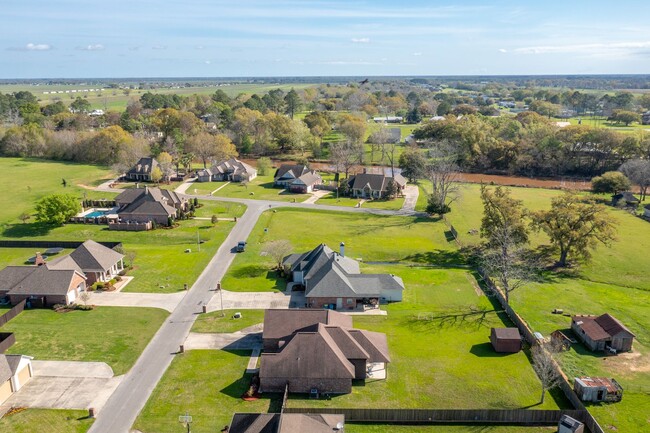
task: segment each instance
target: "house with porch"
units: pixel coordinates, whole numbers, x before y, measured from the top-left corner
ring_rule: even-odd
[[[345,244],[341,243],[339,252],[335,252],[323,243],[311,251],[301,254],[295,254],[285,257],[283,264],[285,272],[294,284],[294,288],[304,288],[307,307],[314,308],[324,308],[342,310],[353,310],[370,306],[377,307],[382,303],[401,301],[404,284],[400,277],[390,274],[361,274],[358,262],[345,256]]]
[[[248,164],[234,158],[229,158],[231,159],[221,161],[214,165],[208,170],[210,175],[209,178],[203,174],[199,173],[199,182],[216,181],[224,181],[235,182],[250,181],[257,177],[257,170]]]
[[[159,163],[155,159],[151,157],[142,157],[125,175],[126,180],[134,181],[151,182],[152,180],[151,175],[153,170],[157,167],[159,167]]]
[[[289,191],[295,193],[300,193],[304,194],[313,192],[317,186],[323,183],[321,176],[315,171],[309,171],[293,181],[289,185]]]
[[[390,190],[389,185],[393,181],[398,195],[402,193],[408,181],[399,173],[392,174],[387,173],[375,174],[366,172],[350,177],[347,184],[349,192],[352,197],[370,199],[378,199],[387,198]]]
[[[86,278],[81,270],[71,269],[56,269],[45,263],[38,263],[33,266],[8,266],[0,271],[0,298],[8,298],[11,304],[15,305],[26,299],[34,307],[45,307],[57,304],[68,305],[74,303],[81,291],[86,290]]]
[[[170,218],[175,219],[188,210],[189,206],[189,200],[188,196],[164,189],[149,187],[139,188],[127,189],[115,198],[115,202],[119,208],[117,212],[120,221],[126,221],[142,223],[150,222],[154,222],[158,225],[167,226]]]
[[[260,357],[260,392],[283,392],[288,384],[288,391],[292,393],[318,393],[334,394],[351,393],[352,380],[364,380],[368,378],[384,379],[386,375],[386,364],[390,362],[386,334],[355,329],[347,326],[330,325],[320,322],[314,323],[314,315],[306,314],[308,310],[285,310],[266,310],[265,315],[263,338],[265,350]],[[289,335],[278,340],[274,328],[278,325],[285,329],[280,333],[287,333],[285,322],[291,323],[295,328]],[[335,318],[341,313],[329,312],[327,317],[339,322],[345,322],[344,318]]]
[[[306,165],[298,165],[282,164],[276,171],[274,175],[274,186],[284,188],[288,188],[291,183],[300,177],[307,173],[311,171]]]
[[[86,284],[90,285],[96,282],[106,282],[116,277],[124,268],[123,260],[125,256],[116,251],[92,240],[87,240],[67,256],[60,257],[48,263],[49,269],[73,269],[82,272],[86,278]]]

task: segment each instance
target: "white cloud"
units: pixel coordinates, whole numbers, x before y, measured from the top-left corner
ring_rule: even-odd
[[[415,52],[411,55],[416,56],[422,56],[422,53],[420,52]]]
[[[370,38],[366,37],[362,37],[364,38],[353,38],[350,40],[354,43],[368,43],[370,42]]]
[[[500,48],[498,51],[502,53],[507,53],[507,50],[503,48]]]
[[[550,46],[535,46],[518,48],[512,51],[518,54],[543,54],[566,53],[577,53],[592,54],[595,52],[616,51],[620,52],[623,51],[632,52],[637,50],[650,48],[650,41],[644,41],[640,42],[628,42],[606,43],[578,44],[573,44]]]
[[[210,65],[211,63],[211,61],[209,60],[207,60],[203,62],[207,65]]]
[[[28,51],[47,51],[52,49],[52,46],[48,44],[40,44],[28,43],[25,47],[24,49]]]
[[[89,45],[78,47],[77,48],[77,49],[85,51],[99,51],[104,50],[105,47],[101,44],[89,44]]]

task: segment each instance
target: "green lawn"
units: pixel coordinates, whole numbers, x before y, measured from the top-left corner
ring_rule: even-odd
[[[266,200],[272,200],[290,202],[301,202],[312,196],[309,194],[295,194],[279,188],[273,187],[273,175],[258,176],[245,185],[234,182],[226,185],[218,191],[213,194],[216,197],[223,197],[253,199]],[[194,193],[195,188],[198,195],[205,195],[225,184],[224,182],[207,182],[202,184],[198,183],[195,185],[202,185],[195,187],[193,186],[188,189],[188,193]]]
[[[7,224],[19,222],[18,216],[24,212],[33,213],[36,201],[45,196],[54,193],[69,193],[77,195],[82,199],[84,191],[87,195],[90,191],[79,185],[94,187],[113,177],[109,169],[96,166],[36,159],[1,157],[0,162],[0,183],[3,189],[3,202],[8,205],[0,207],[0,227]],[[68,186],[63,188],[62,179],[66,180]]]
[[[10,265],[28,265],[27,260],[35,255],[38,250],[33,248],[0,248],[0,269]],[[53,260],[57,258],[68,254],[74,250],[71,249],[66,249],[60,253],[48,257],[49,260]],[[41,249],[40,253],[46,250],[45,249]]]
[[[639,252],[650,250],[650,223],[621,210],[608,207],[608,214],[615,219],[618,239],[609,246],[600,245],[594,252],[592,260],[575,269],[572,275],[549,273],[544,281],[526,286],[513,292],[513,306],[531,325],[534,329],[546,335],[557,329],[570,328],[570,318],[551,314],[552,309],[559,308],[570,314],[601,314],[609,312],[619,319],[637,335],[633,353],[609,357],[595,356],[579,344],[562,356],[563,367],[570,377],[578,375],[602,375],[616,378],[625,390],[623,401],[615,404],[591,406],[591,410],[603,426],[614,426],[620,431],[650,431],[650,425],[645,415],[650,407],[650,320],[648,314],[650,310],[650,280],[646,271],[650,268],[650,257]],[[481,241],[478,235],[467,234],[470,229],[479,229],[482,212],[478,185],[462,185],[462,197],[452,207],[452,212],[446,217],[457,229],[463,243],[473,244]],[[529,188],[511,188],[514,197],[523,200],[527,208],[534,210],[550,207],[551,198],[560,195],[561,191]],[[543,234],[533,234],[532,239],[534,245],[548,242]]]
[[[147,308],[97,307],[91,311],[74,311],[66,313],[58,313],[48,309],[26,310],[1,328],[0,332],[13,332],[16,336],[16,344],[9,349],[8,353],[29,355],[42,360],[97,361],[109,363],[116,375],[123,374],[129,370],[168,315],[165,310]]]
[[[209,218],[216,214],[218,218],[236,217],[241,217],[244,213],[246,209],[245,205],[239,203],[229,202],[223,202],[207,200],[201,202],[202,206],[195,210],[195,217],[205,217]]]
[[[316,201],[317,204],[348,207],[355,207],[362,201],[358,198],[346,197],[336,197],[336,193],[332,192]],[[364,208],[378,209],[400,210],[404,203],[404,197],[399,197],[399,198],[388,200],[367,200],[360,206]]]
[[[389,272],[403,277],[406,286],[404,301],[386,306],[387,316],[354,316],[354,327],[386,333],[392,362],[388,366],[388,380],[367,380],[363,386],[354,386],[351,394],[336,396],[329,400],[309,400],[304,396],[292,395],[289,402],[290,407],[350,407],[387,408],[391,407],[442,408],[513,408],[554,409],[567,403],[561,398],[556,402],[551,397],[542,405],[538,405],[541,388],[525,353],[509,354],[496,354],[489,343],[490,326],[504,327],[504,316],[496,313],[489,299],[475,290],[476,282],[468,271],[430,268],[413,268],[400,265],[365,268],[369,272]],[[480,315],[442,319],[443,315],[460,315],[482,309],[487,310],[484,318]]]
[[[53,433],[85,433],[90,427],[94,420],[91,418],[87,418],[88,412],[77,410],[57,410],[35,409],[28,409],[28,410],[0,418],[0,431],[4,432],[19,433],[40,433],[44,432]]]
[[[346,255],[366,261],[400,261],[422,263],[463,264],[463,260],[455,250],[455,246],[447,241],[444,233],[446,228],[442,222],[427,218],[379,216],[363,214],[330,212],[281,208],[263,213],[249,237],[246,251],[236,257],[222,282],[224,289],[235,291],[267,291],[277,289],[284,290],[285,284],[283,279],[278,280],[276,273],[271,271],[273,264],[270,258],[261,254],[264,243],[275,239],[286,239],[290,241],[296,253],[311,250],[321,243],[325,243],[337,251],[341,241],[346,242]]]
[[[404,425],[378,424],[346,423],[345,428],[345,433],[556,433],[557,427],[532,427],[510,426],[472,425],[460,426],[450,425],[428,426]]]
[[[251,402],[244,401],[240,398],[249,387],[251,376],[244,373],[251,352],[246,351],[194,350],[176,357],[157,386],[134,424],[134,428],[144,433],[175,433],[179,431],[178,416],[188,412],[193,418],[192,429],[194,433],[210,433],[217,432],[230,423],[234,412],[266,412],[270,409],[280,409],[277,397],[273,400],[266,398]]]
[[[198,315],[191,331],[201,333],[232,333],[253,325],[263,323],[264,319],[264,310],[224,310],[224,315],[219,311]],[[242,317],[238,319],[233,318],[234,312],[240,312]]]

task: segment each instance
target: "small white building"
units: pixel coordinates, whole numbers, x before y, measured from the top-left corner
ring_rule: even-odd
[[[31,361],[33,358],[23,355],[4,355],[0,354],[0,404],[7,400],[11,395],[19,390],[23,385],[29,381],[33,374]]]

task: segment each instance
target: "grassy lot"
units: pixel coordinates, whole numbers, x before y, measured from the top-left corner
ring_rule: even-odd
[[[473,425],[462,426],[450,425],[428,426],[400,425],[380,424],[346,423],[345,428],[346,433],[556,433],[557,427],[533,427],[511,426]]]
[[[546,335],[557,329],[570,328],[570,318],[549,313],[556,308],[562,308],[565,312],[573,314],[601,314],[609,312],[619,319],[637,335],[633,353],[609,357],[596,356],[578,345],[562,356],[562,362],[565,370],[570,377],[581,375],[602,375],[616,378],[626,391],[622,402],[609,405],[594,405],[590,409],[604,427],[613,425],[620,431],[650,431],[646,413],[639,408],[650,408],[650,332],[650,320],[647,313],[650,309],[650,280],[647,276],[647,270],[650,266],[650,258],[638,252],[650,249],[650,224],[624,211],[608,208],[608,212],[616,221],[618,240],[610,246],[598,246],[591,261],[581,265],[570,274],[548,274],[545,281],[527,286],[513,293],[513,306],[535,329]],[[481,208],[478,185],[463,185],[461,197],[447,217],[457,229],[463,242],[476,243],[480,241],[478,235],[469,235],[468,230],[480,228]],[[549,207],[551,198],[560,195],[560,191],[529,188],[511,188],[514,197],[521,199],[529,209],[535,210]],[[546,243],[545,235],[537,234],[532,237],[533,244]]]
[[[112,177],[112,173],[108,169],[96,166],[35,159],[17,158],[8,158],[2,157],[0,161],[0,183],[3,188],[3,202],[12,206],[0,206],[0,226],[11,223],[19,223],[18,216],[23,212],[32,213],[36,202],[41,198],[52,193],[69,193],[77,195],[82,198],[84,192],[91,192],[79,185],[96,186]],[[63,188],[62,179],[66,180],[68,186]]]
[[[316,201],[317,205],[318,204],[347,207],[354,207],[362,201],[358,198],[346,197],[336,197],[336,193],[332,192]],[[369,200],[364,202],[360,207],[366,208],[379,209],[400,210],[404,203],[404,197],[400,197],[395,199],[389,200],[381,199],[383,200]]]
[[[151,232],[121,232],[109,231],[107,226],[90,224],[86,225],[76,224],[68,224],[61,227],[51,228],[36,224],[23,224],[7,225],[0,237],[6,239],[52,240],[71,241],[90,239],[97,241],[121,241],[126,252],[135,251],[134,269],[128,273],[136,278],[123,290],[133,292],[161,292],[168,293],[182,290],[184,284],[193,284],[228,234],[235,223],[222,221],[213,226],[208,220],[189,220],[180,222],[180,227],[172,229],[161,229]],[[197,236],[202,240],[200,252],[197,247]],[[191,249],[192,253],[185,253],[185,249]]]
[[[36,251],[34,248],[0,248],[0,269],[10,265],[28,265],[27,260],[35,255]],[[53,260],[64,255],[66,255],[73,251],[72,249],[66,249],[57,255],[48,256],[49,260]]]
[[[446,228],[442,222],[431,219],[421,219],[413,217],[396,217],[349,213],[343,213],[288,209],[281,209],[263,213],[248,239],[248,246],[246,252],[238,255],[231,266],[222,282],[223,288],[233,291],[267,291],[277,289],[284,290],[285,284],[283,279],[278,280],[276,273],[271,271],[273,264],[269,257],[261,256],[261,251],[265,242],[278,239],[288,239],[297,253],[314,249],[319,243],[325,243],[336,251],[341,241],[346,242],[346,255],[366,261],[404,261],[418,263],[431,263],[452,264],[463,263],[462,259],[454,250],[455,246],[447,241],[444,233]]]
[[[311,196],[311,194],[297,194],[291,193],[283,189],[273,187],[273,175],[266,176],[258,176],[246,185],[238,183],[230,183],[215,193],[214,197],[227,197],[266,200],[272,200],[290,202],[302,202]],[[212,182],[208,183],[204,183],[203,186],[197,188],[197,194],[207,194],[223,185],[223,182]],[[191,187],[187,192],[193,192],[195,188]]]
[[[1,328],[1,332],[12,332],[16,334],[16,344],[9,349],[8,353],[29,355],[42,360],[99,361],[109,363],[116,375],[124,374],[134,363],[167,316],[167,312],[159,309],[141,308],[98,307],[91,311],[74,311],[66,313],[59,313],[46,309],[26,310]]]
[[[210,218],[212,215],[216,215],[220,218],[229,217],[241,217],[244,213],[246,209],[246,206],[242,204],[231,202],[210,201],[206,200],[201,202],[202,206],[196,209],[195,212],[196,217]]]
[[[303,396],[292,396],[289,403],[291,407],[354,407],[485,408],[514,408],[553,409],[566,404],[560,397],[558,404],[551,397],[542,405],[538,405],[541,388],[525,353],[509,354],[496,354],[489,343],[489,331],[492,326],[502,327],[504,316],[496,313],[488,298],[482,295],[469,271],[426,268],[412,268],[400,265],[365,268],[369,272],[389,272],[403,277],[406,287],[404,301],[387,306],[388,316],[354,316],[354,327],[386,333],[392,361],[388,366],[388,380],[366,381],[365,385],[354,386],[351,394],[333,397],[329,400],[311,401]],[[486,310],[485,317],[480,314],[454,319],[441,316],[468,314],[472,310]]]
[[[224,315],[222,316],[221,311],[217,311],[206,314],[202,314],[198,316],[192,328],[191,332],[206,333],[232,333],[256,324],[263,323],[264,319],[264,310],[224,310]],[[233,319],[234,312],[240,312],[243,316],[239,319]]]
[[[196,433],[212,433],[220,430],[231,421],[234,412],[267,412],[270,407],[279,409],[279,401],[266,398],[251,402],[245,402],[240,398],[249,387],[251,376],[244,373],[250,352],[242,351],[193,350],[177,356],[155,389],[133,427],[144,433],[175,433],[179,431],[178,417],[187,411],[193,416],[192,431]]]
[[[72,410],[60,410],[31,409],[1,418],[0,419],[0,431],[4,432],[21,433],[41,433],[46,431],[49,433],[85,433],[90,427],[94,420],[91,418],[87,418],[88,411]]]

